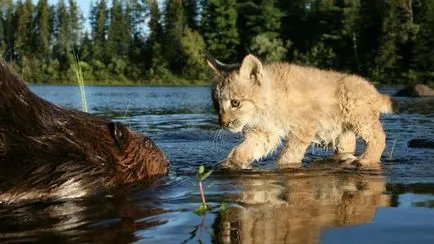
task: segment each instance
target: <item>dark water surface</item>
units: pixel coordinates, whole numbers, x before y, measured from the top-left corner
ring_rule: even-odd
[[[137,131],[149,134],[166,153],[171,161],[170,175],[148,185],[139,184],[114,191],[111,195],[63,201],[0,206],[0,243],[31,242],[72,242],[123,243],[129,242],[150,243],[332,243],[434,243],[434,149],[409,148],[406,143],[413,138],[434,138],[434,99],[399,98],[401,113],[382,116],[387,136],[387,147],[383,155],[384,172],[339,170],[333,165],[320,159],[332,154],[319,148],[310,148],[306,157],[305,168],[297,170],[278,170],[274,165],[275,156],[256,164],[253,170],[228,173],[217,170],[204,182],[207,199],[213,209],[205,215],[199,217],[193,211],[201,202],[195,175],[196,168],[203,163],[209,170],[226,156],[227,152],[240,141],[240,136],[223,131],[219,131],[207,87],[86,87],[90,112],[122,121]],[[33,91],[52,102],[65,106],[80,109],[79,88],[67,86],[31,86]],[[389,87],[380,89],[386,93],[392,93],[397,89]],[[219,210],[222,202],[228,203],[225,211]]]

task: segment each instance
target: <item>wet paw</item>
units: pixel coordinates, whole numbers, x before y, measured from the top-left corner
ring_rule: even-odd
[[[355,159],[349,158],[343,162],[343,167],[347,169],[353,169],[358,168],[356,169],[376,170],[381,169],[381,165],[379,164],[381,163],[368,161],[364,159],[356,158]]]
[[[377,170],[382,168],[380,162],[375,162],[364,159],[358,159],[357,161],[362,165],[360,166],[364,168],[363,169]]]
[[[341,163],[346,164],[348,165],[354,163],[352,162],[357,161],[357,157],[352,154],[346,153],[344,154],[337,154],[335,157],[335,159]]]
[[[222,163],[222,167],[223,169],[232,170],[251,169],[252,167],[251,165],[247,163],[243,163],[232,159],[227,159]]]
[[[302,167],[302,163],[278,163],[277,166],[280,169],[297,169]]]

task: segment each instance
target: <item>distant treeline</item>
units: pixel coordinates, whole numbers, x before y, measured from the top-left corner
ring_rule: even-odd
[[[208,52],[225,62],[237,62],[247,53],[253,53],[266,62],[286,61],[360,74],[378,83],[434,83],[434,0],[209,0],[131,0],[93,1],[89,15],[90,27],[84,23],[83,16],[75,0],[60,0],[54,5],[48,4],[47,0],[38,0],[35,6],[31,0],[20,1],[0,0],[0,52],[7,61],[14,65],[27,81],[42,83],[57,83],[74,81],[76,77],[72,67],[76,55],[81,60],[80,64],[85,80],[100,84],[112,81],[128,83],[191,83],[208,80],[209,73],[203,55]]]

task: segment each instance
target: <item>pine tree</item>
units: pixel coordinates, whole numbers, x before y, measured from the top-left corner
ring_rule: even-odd
[[[24,4],[20,1],[17,2],[17,11],[18,21],[16,41],[16,47],[20,54],[20,58],[31,54],[33,49],[32,48],[33,43],[32,26],[33,21],[32,17],[33,5],[31,0],[27,0]]]
[[[356,35],[354,36],[360,67],[360,73],[365,76],[373,77],[374,66],[376,57],[378,52],[380,37],[382,32],[383,10],[383,0],[380,1],[376,0],[364,0],[360,2],[360,6],[358,15],[358,19],[356,23]]]
[[[158,2],[157,0],[151,0],[150,3],[150,12],[149,29],[150,31],[148,39],[149,42],[157,41],[161,41],[162,40],[163,30],[162,25],[160,21],[160,13],[159,9]]]
[[[333,64],[330,68],[334,68],[340,70],[345,70],[349,72],[361,72],[360,61],[358,57],[357,42],[357,30],[358,14],[360,10],[360,4],[359,0],[337,0],[333,3],[327,1],[327,4],[323,4],[320,10],[317,14],[321,17],[318,36],[319,43],[324,43],[324,45],[330,47],[330,51],[335,55],[334,61],[329,61]]]
[[[3,55],[6,61],[10,61],[17,60],[17,54],[15,46],[16,40],[16,32],[18,28],[18,17],[16,7],[11,0],[6,0],[8,1],[3,2],[3,8],[5,8],[5,12],[3,13],[4,19],[3,29],[4,37],[3,36],[5,45]]]
[[[129,50],[128,48],[131,42],[130,37],[131,39],[130,26],[128,22],[128,17],[125,13],[121,3],[119,0],[113,0],[111,9],[110,14],[110,22],[108,30],[107,47],[107,53],[108,57],[126,58],[128,54]]]
[[[79,48],[80,46],[79,55],[81,60],[84,61],[88,62],[91,58],[92,41],[90,37],[90,35],[87,30],[83,33],[80,43]]]
[[[149,35],[146,44],[147,48],[146,52],[149,59],[146,63],[146,68],[148,71],[148,75],[151,76],[167,71],[166,68],[168,64],[164,57],[162,52],[163,34],[163,30],[162,25],[160,21],[160,13],[158,4],[158,0],[150,0],[150,19],[148,23],[149,29]]]
[[[90,17],[92,32],[92,37],[93,43],[92,50],[93,56],[96,60],[103,61],[106,57],[104,52],[105,48],[106,37],[108,28],[108,13],[107,6],[105,0],[101,0],[95,4],[92,8]]]
[[[418,33],[413,42],[412,55],[410,62],[410,73],[408,78],[410,82],[427,83],[434,83],[434,0],[415,0],[413,4],[414,8],[414,21],[419,27]]]
[[[374,75],[377,80],[393,83],[397,83],[404,78],[405,74],[408,69],[408,64],[406,60],[409,59],[410,52],[407,49],[413,38],[417,32],[418,27],[413,22],[412,6],[409,1],[405,0],[399,1],[385,1],[383,11],[382,32],[380,37],[379,50],[376,59],[376,65]]]
[[[63,72],[69,69],[71,65],[73,59],[72,52],[72,41],[70,38],[71,29],[70,28],[70,17],[69,12],[64,0],[61,0],[57,3],[56,8],[55,35],[55,42],[53,48],[53,54],[54,58],[58,60],[60,64],[60,71]]]
[[[83,18],[81,14],[78,6],[76,0],[68,0],[69,9],[70,23],[69,22],[70,28],[70,39],[73,45],[74,45],[74,50],[80,44],[82,26]]]
[[[198,13],[198,1],[196,0],[183,0],[183,5],[185,13],[184,12],[186,24],[190,29],[194,30],[198,30],[198,25],[197,21]]]
[[[45,61],[49,58],[50,54],[49,44],[50,36],[50,32],[49,13],[48,4],[47,0],[39,0],[36,8],[35,33],[35,50],[38,55],[41,60]]]
[[[282,22],[286,24],[282,25],[281,32],[282,39],[286,42],[292,42],[292,49],[301,52],[307,52],[310,48],[310,36],[313,31],[308,24],[308,16],[310,12],[309,4],[310,0],[278,0],[277,5],[283,13]],[[288,54],[288,58],[292,60],[291,54]]]
[[[223,61],[230,62],[236,59],[237,53],[237,47],[240,42],[238,30],[236,25],[237,19],[237,8],[236,0],[208,0],[202,2],[201,28],[201,32],[207,46],[207,50],[218,58]]]
[[[182,54],[181,40],[183,32],[185,25],[185,13],[183,7],[183,0],[167,0],[166,3],[164,21],[164,32],[165,40],[163,44],[164,46],[164,54],[165,58],[169,61],[170,70],[178,74],[180,74],[185,63],[185,58]]]
[[[268,0],[252,1],[244,0],[239,4],[238,11],[238,18],[244,20],[243,23],[244,28],[239,30],[241,36],[243,36],[250,40],[255,36],[265,32],[269,33],[273,33],[274,37],[278,37],[281,29],[281,18],[283,17],[283,13],[276,5],[276,0]]]
[[[3,53],[6,48],[6,44],[5,40],[4,29],[5,17],[3,16],[3,12],[0,12],[0,55],[2,56]],[[1,4],[0,7],[2,7]]]
[[[259,1],[241,1],[241,2],[238,8],[239,15],[238,16],[238,23],[241,42],[241,53],[243,48],[248,47],[248,49],[263,58],[265,62],[280,61],[285,57],[286,51],[286,46],[280,37],[281,27],[281,20],[283,16],[283,12],[276,6],[276,0],[261,0]]]

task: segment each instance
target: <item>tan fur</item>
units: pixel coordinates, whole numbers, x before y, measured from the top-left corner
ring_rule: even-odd
[[[229,152],[225,166],[249,167],[252,161],[260,159],[274,150],[280,144],[282,139],[286,140],[278,160],[278,164],[286,166],[300,165],[308,146],[312,143],[324,145],[331,145],[335,148],[338,159],[354,161],[354,156],[356,136],[360,136],[366,144],[365,152],[357,159],[362,165],[379,167],[380,158],[385,147],[385,134],[379,119],[380,113],[392,111],[392,102],[390,97],[380,94],[373,85],[359,76],[284,63],[276,63],[264,65],[252,55],[247,55],[239,68],[226,68],[219,63],[208,61],[209,66],[214,70],[217,82],[213,98],[218,105],[220,124],[233,132],[244,132],[244,141]],[[231,103],[232,99],[240,102],[239,107],[234,107]]]
[[[291,175],[291,179],[284,179],[276,181],[276,176],[271,179],[259,178],[254,178],[235,180],[234,184],[240,185],[241,191],[228,197],[229,201],[239,203],[242,207],[230,207],[222,213],[214,225],[219,226],[215,230],[215,235],[218,243],[320,243],[322,230],[329,228],[366,224],[371,222],[378,208],[391,206],[392,201],[390,195],[383,193],[386,189],[385,178],[365,175],[360,176],[348,175],[341,177],[333,175],[311,175],[304,171],[303,176]]]

